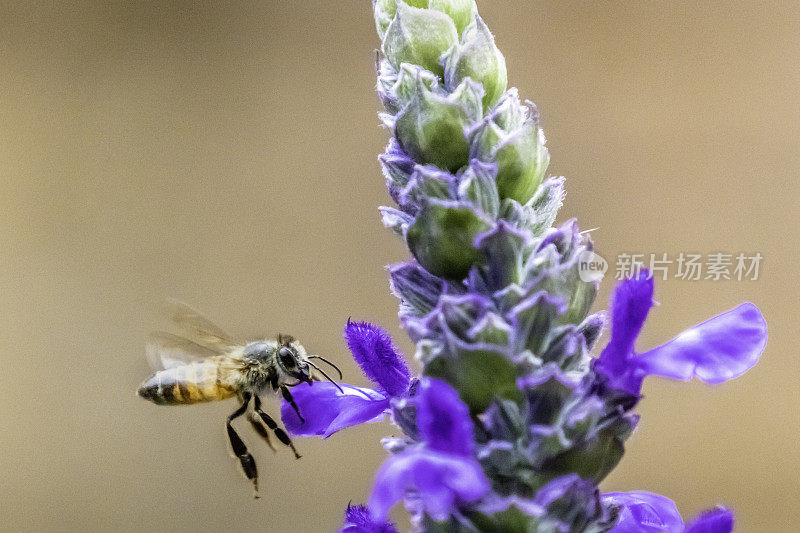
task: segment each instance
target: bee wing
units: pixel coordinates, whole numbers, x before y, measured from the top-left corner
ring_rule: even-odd
[[[170,317],[189,339],[195,343],[221,354],[226,352],[233,348],[241,345],[228,334],[190,306],[176,300],[168,300],[167,305],[167,311]]]
[[[219,355],[218,352],[182,337],[163,332],[155,332],[149,337],[146,347],[147,358],[150,365],[154,370],[162,370],[195,362]]]

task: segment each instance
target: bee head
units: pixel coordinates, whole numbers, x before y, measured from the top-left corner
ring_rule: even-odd
[[[301,344],[292,337],[287,335],[278,334],[278,344],[276,356],[277,364],[284,373],[302,382],[306,382],[310,385],[313,383],[305,349]]]

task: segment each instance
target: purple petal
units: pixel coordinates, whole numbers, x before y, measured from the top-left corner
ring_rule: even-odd
[[[653,280],[646,271],[642,271],[638,276],[622,281],[615,287],[612,299],[612,322],[611,339],[601,354],[599,364],[606,371],[612,375],[620,374],[626,369],[628,358],[633,354],[634,344],[653,304]]]
[[[346,342],[356,361],[369,379],[376,383],[392,397],[402,396],[407,390],[410,383],[410,372],[403,358],[394,347],[390,335],[378,326],[365,322],[353,322],[348,320],[344,334]]]
[[[292,390],[292,394],[305,421],[301,421],[291,406],[285,400],[281,406],[281,417],[286,428],[292,434],[302,436],[311,436],[320,435],[325,438],[346,427],[363,423],[380,421],[384,418],[389,408],[389,398],[381,392],[370,389],[341,384],[342,392],[333,383],[319,382],[311,386],[301,385]]]
[[[683,521],[674,503],[669,499],[663,496],[643,491],[632,491],[634,492],[612,493],[607,494],[602,497],[603,503],[620,507],[618,520],[610,533],[681,533],[683,529]]]
[[[733,532],[734,518],[732,511],[720,506],[704,512],[687,525],[683,533],[729,533]]]
[[[460,399],[457,392],[445,382],[428,378],[421,381],[417,403],[417,424],[421,436],[432,449],[447,453],[466,456],[470,456],[474,448],[473,426],[469,416],[468,408]]]
[[[383,521],[376,522],[372,518],[369,509],[363,505],[348,505],[345,514],[345,523],[338,533],[398,533],[397,529],[391,522]]]
[[[729,311],[700,324],[682,333],[668,343],[642,354],[636,358],[637,367],[642,368],[643,374],[652,374],[682,380],[689,380],[694,376],[707,383],[717,384],[738,377],[755,365],[764,349],[767,341],[767,328],[765,320],[756,306],[751,303],[745,303]]]
[[[442,453],[422,448],[411,448],[401,453],[390,457],[379,469],[368,505],[374,520],[384,520],[388,512],[395,503],[405,498],[409,491],[413,491],[420,504],[435,519],[444,520],[454,511],[459,502],[475,501],[488,491],[489,485],[480,466],[475,459]]]

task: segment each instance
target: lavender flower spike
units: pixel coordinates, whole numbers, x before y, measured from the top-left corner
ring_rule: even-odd
[[[408,246],[410,260],[389,266],[391,289],[400,302],[399,321],[415,345],[420,377],[413,376],[387,334],[371,324],[349,322],[346,331],[347,346],[375,389],[321,383],[296,387],[294,395],[307,421],[303,425],[289,406],[282,407],[283,421],[293,434],[328,436],[347,426],[384,419],[388,413],[400,430],[383,442],[389,455],[377,474],[367,508],[349,508],[344,531],[385,532],[387,512],[402,500],[410,514],[414,533],[464,532],[729,533],[734,515],[720,507],[685,524],[671,500],[641,491],[600,495],[599,484],[623,458],[626,442],[637,425],[643,377],[651,375],[717,384],[739,376],[755,365],[766,344],[766,323],[755,305],[746,303],[687,330],[662,346],[639,353],[634,345],[653,304],[653,281],[646,273],[619,284],[613,294],[611,338],[597,359],[592,356],[607,314],[591,313],[599,282],[583,278],[580,262],[595,246],[574,220],[554,226],[565,194],[564,179],[547,175],[550,158],[537,108],[509,87],[505,59],[473,0],[373,0],[376,27],[381,41],[377,89],[385,110],[379,117],[393,138],[379,160],[393,206],[380,208],[383,222]]]

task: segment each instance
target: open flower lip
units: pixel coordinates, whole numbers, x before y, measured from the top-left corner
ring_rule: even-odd
[[[331,383],[319,382],[312,387],[304,384],[297,387],[293,393],[295,401],[304,417],[302,422],[290,404],[283,402],[281,408],[281,418],[287,430],[294,435],[303,436],[319,436],[327,438],[345,427],[364,423],[377,422],[385,418],[390,405],[390,398],[383,393],[372,389],[341,384],[341,390]]]
[[[639,275],[618,284],[613,294],[611,340],[594,364],[594,368],[608,379],[611,386],[635,395],[639,394],[643,378],[649,374],[687,381],[694,377],[711,384],[718,384],[740,376],[756,364],[767,343],[767,325],[759,309],[753,304],[748,302],[690,328],[665,344],[640,354],[635,352],[634,345],[653,303],[653,279],[645,269]]]

